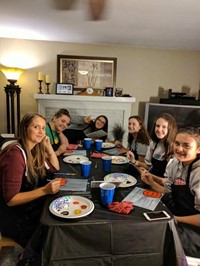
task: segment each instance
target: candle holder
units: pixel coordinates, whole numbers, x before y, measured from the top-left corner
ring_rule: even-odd
[[[39,89],[38,94],[43,94],[42,89],[42,81],[44,80],[38,80],[39,84]]]
[[[46,94],[50,94],[49,89],[49,87],[50,83],[46,83]]]

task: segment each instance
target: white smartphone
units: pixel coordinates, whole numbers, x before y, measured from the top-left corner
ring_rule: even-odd
[[[171,218],[169,214],[165,211],[152,211],[154,212],[149,212],[143,213],[143,214],[148,221],[154,221],[158,220],[169,219]]]

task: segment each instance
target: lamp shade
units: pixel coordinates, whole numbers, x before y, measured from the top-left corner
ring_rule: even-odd
[[[4,74],[6,76],[7,80],[13,80],[17,81],[19,77],[23,72],[24,70],[20,68],[14,68],[10,67],[2,66],[0,69]]]

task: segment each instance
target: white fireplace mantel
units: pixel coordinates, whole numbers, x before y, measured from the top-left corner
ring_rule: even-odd
[[[48,121],[51,119],[56,111],[61,108],[65,108],[69,110],[71,116],[76,115],[90,115],[94,118],[99,115],[105,115],[108,117],[109,123],[108,131],[112,140],[111,132],[113,125],[116,123],[121,123],[125,130],[127,129],[128,119],[131,114],[132,104],[136,101],[135,97],[116,97],[94,96],[67,95],[45,94],[34,94],[34,98],[38,101],[38,112],[44,116],[45,116]],[[127,135],[127,131],[124,137],[123,144],[126,145]]]

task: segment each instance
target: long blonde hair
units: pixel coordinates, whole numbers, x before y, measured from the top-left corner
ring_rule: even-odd
[[[35,179],[45,176],[45,146],[43,141],[40,141],[42,142],[36,144],[32,150],[29,150],[27,143],[27,137],[28,139],[27,130],[28,128],[31,123],[36,117],[40,117],[46,121],[46,119],[41,115],[37,113],[30,113],[32,112],[28,113],[22,118],[19,129],[19,135],[20,135],[19,139],[12,143],[6,146],[0,153],[0,162],[4,160],[6,154],[12,147],[17,145],[21,147],[24,151],[26,156],[26,163],[27,169],[28,169],[26,178],[29,183],[33,183]]]
[[[19,138],[19,142],[24,150],[25,150],[27,157],[27,162],[28,168],[33,177],[37,178],[39,176],[37,175],[44,176],[45,174],[45,148],[44,143],[42,140],[41,142],[36,144],[32,150],[29,150],[27,143],[27,139],[28,137],[27,133],[27,129],[34,119],[38,117],[42,118],[46,123],[46,119],[41,115],[38,113],[30,112],[26,114],[25,114],[21,121],[19,129],[19,133],[20,137]],[[27,181],[30,181],[30,177],[29,180]]]

